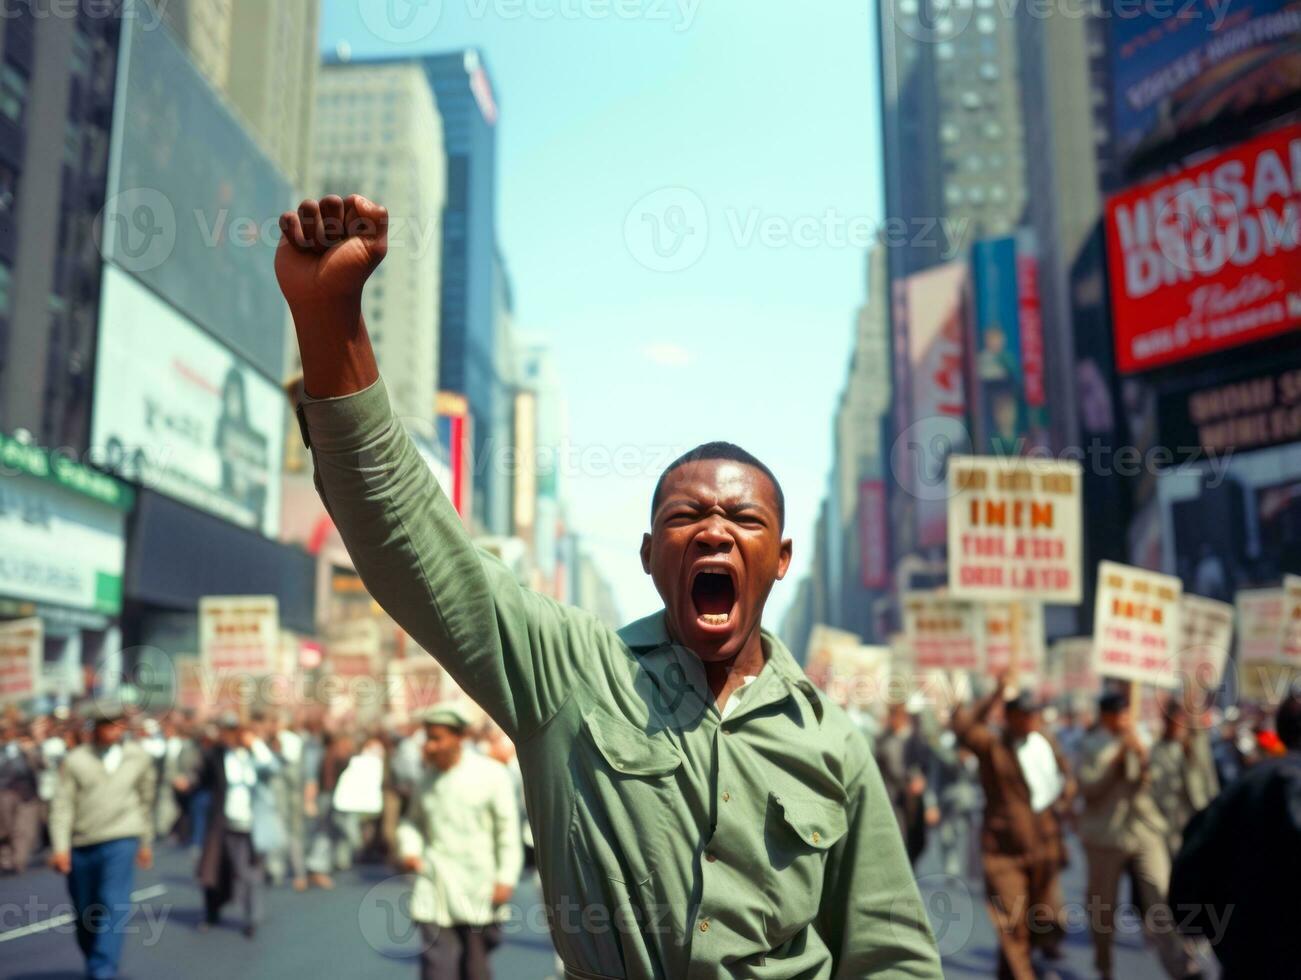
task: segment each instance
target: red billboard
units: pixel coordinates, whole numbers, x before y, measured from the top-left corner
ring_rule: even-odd
[[[1301,125],[1291,125],[1270,132],[1194,165],[1115,195],[1107,204],[1107,243],[1117,367],[1123,373],[1143,371],[1284,333],[1301,326]]]

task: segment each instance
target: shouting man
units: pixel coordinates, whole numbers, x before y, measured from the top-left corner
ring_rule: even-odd
[[[305,378],[299,422],[314,461],[317,487],[369,591],[516,742],[553,938],[569,977],[941,977],[938,957],[883,783],[862,734],[808,682],[786,648],[760,625],[766,598],[791,561],[781,488],[764,464],[733,445],[711,442],[669,465],[656,490],[639,557],[664,601],[664,609],[615,633],[593,617],[522,588],[504,564],[474,548],[457,514],[391,410],[361,314],[362,287],[387,252],[387,211],[362,197],[312,199],[282,216],[276,271],[295,323]]]

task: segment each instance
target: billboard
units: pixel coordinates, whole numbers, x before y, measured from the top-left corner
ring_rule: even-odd
[[[1291,100],[1301,89],[1301,3],[1293,0],[1183,0],[1173,5],[1130,5],[1109,19],[1114,143],[1121,160],[1142,156],[1183,137],[1269,106]]]
[[[1224,376],[1224,369],[1219,367],[1211,383],[1158,395],[1159,426],[1163,442],[1177,453],[1192,447],[1217,456],[1237,452],[1248,452],[1301,441],[1301,363],[1294,357],[1266,367],[1262,365],[1250,373]]]
[[[104,267],[91,441],[106,468],[233,523],[274,537],[278,531],[280,504],[280,464],[283,448],[283,397],[279,389],[126,273],[108,264]]]
[[[1301,326],[1301,124],[1281,127],[1196,164],[1115,195],[1107,203],[1107,245],[1117,369],[1123,373],[1144,371],[1271,337]]]
[[[131,273],[277,383],[285,371],[287,315],[274,275],[273,261],[279,213],[296,203],[291,184],[198,70],[168,30],[145,30],[137,18],[124,17],[108,191],[100,231],[103,256]]]
[[[949,455],[969,451],[964,353],[970,313],[969,276],[966,262],[955,261],[915,274],[896,284],[894,310],[896,333],[906,345],[906,375],[909,379],[905,420],[891,455],[891,467],[903,491],[913,502],[915,531],[914,544],[917,548],[943,548],[946,542],[946,474]]]
[[[971,364],[973,381],[972,402],[980,407],[975,423],[978,454],[1019,455],[1024,447],[1029,415],[1022,380],[1015,238],[1009,237],[974,242],[971,254],[974,314],[972,318],[973,339]]]
[[[1157,489],[1162,528],[1162,567],[1182,580],[1187,591],[1210,598],[1231,602],[1239,590],[1276,585],[1286,573],[1301,574],[1301,442],[1253,452],[1227,455],[1198,464],[1164,469],[1158,478]]]

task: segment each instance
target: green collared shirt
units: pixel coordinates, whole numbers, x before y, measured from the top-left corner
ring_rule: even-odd
[[[777,637],[763,633],[767,662],[734,711],[722,720],[697,657],[669,640],[662,612],[614,632],[592,616],[522,588],[504,564],[478,550],[390,408],[382,381],[351,397],[306,401],[299,417],[315,461],[317,487],[369,591],[495,720],[517,745],[552,935],[569,977],[706,978],[942,977],[938,955],[879,773],[861,733],[811,685]]]

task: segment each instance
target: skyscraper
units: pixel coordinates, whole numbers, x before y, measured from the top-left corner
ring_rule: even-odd
[[[363,310],[395,410],[416,432],[433,439],[438,363],[440,255],[446,178],[442,123],[428,79],[418,64],[409,61],[374,64],[343,62],[324,66],[318,80],[312,187],[313,195],[363,193],[383,202],[391,214],[390,252],[367,286]]]
[[[100,261],[96,246],[96,218],[105,203],[120,19],[80,15],[74,18],[38,16],[25,4],[16,4],[0,20],[0,265],[0,431],[26,430],[43,445],[87,448],[90,402],[100,284]]]

